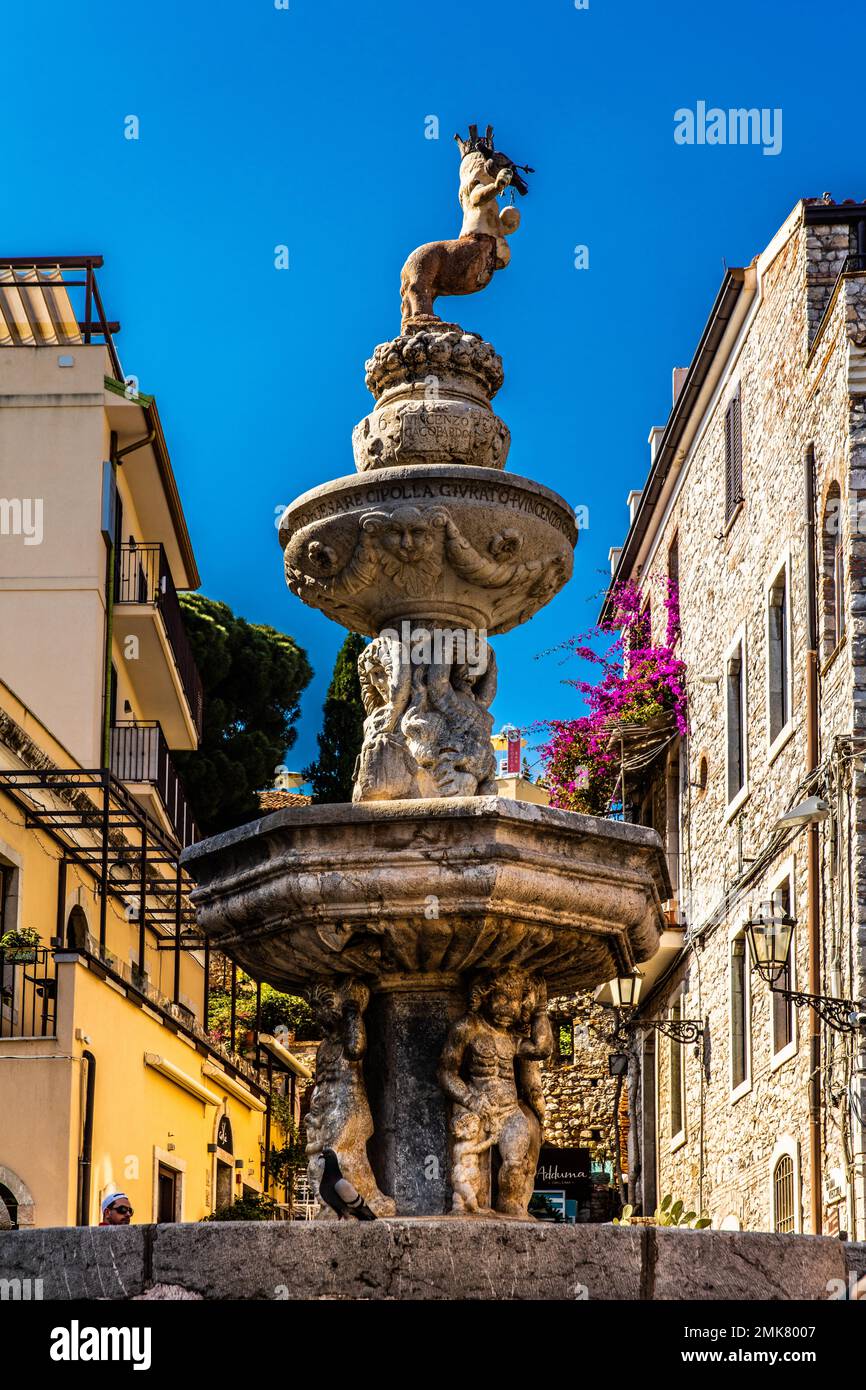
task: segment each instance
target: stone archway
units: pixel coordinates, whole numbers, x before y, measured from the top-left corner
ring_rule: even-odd
[[[0,1198],[4,1198],[3,1188],[7,1190],[13,1200],[11,1205],[16,1208],[15,1213],[11,1211],[8,1199],[4,1199],[4,1204],[19,1229],[29,1228],[35,1226],[35,1202],[29,1189],[19,1176],[12,1170],[0,1164]]]

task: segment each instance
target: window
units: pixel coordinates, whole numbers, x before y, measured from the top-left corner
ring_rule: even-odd
[[[12,1229],[19,1229],[18,1216],[18,1201],[14,1194],[9,1188],[0,1183],[0,1216],[7,1215],[12,1225]]]
[[[678,584],[679,580],[679,557],[678,532],[674,537],[670,545],[668,553],[668,578],[670,583],[674,584]]]
[[[15,923],[11,920],[12,916],[10,908],[12,881],[14,871],[12,866],[0,861],[0,937],[7,930],[13,929]]]
[[[88,924],[86,916],[83,910],[78,904],[71,909],[67,923],[66,934],[66,945],[69,950],[81,952],[86,952],[88,947]]]
[[[696,786],[699,796],[703,797],[707,791],[708,783],[708,759],[705,753],[700,757],[698,772],[698,780]]]
[[[683,1045],[672,1037],[669,1041],[669,1111],[671,1144],[676,1144],[685,1138],[685,1085]],[[681,1021],[684,1017],[682,996],[672,1006],[668,1016],[671,1021]]]
[[[779,1233],[795,1231],[795,1179],[794,1162],[790,1155],[784,1154],[778,1159],[773,1172],[773,1202],[774,1230]]]
[[[726,655],[726,700],[727,796],[729,805],[735,802],[745,793],[747,784],[747,721],[745,643],[742,635]]]
[[[823,660],[828,660],[845,634],[844,561],[841,493],[838,483],[833,482],[829,488],[825,505],[822,527],[822,559],[821,592],[822,628],[821,643]]]
[[[17,1030],[16,1024],[18,1016],[17,1010],[20,999],[16,1001],[16,968],[14,962],[4,956],[0,973],[0,1034],[13,1036]],[[9,864],[0,859],[0,935],[16,926],[16,906],[13,890],[16,870]]]
[[[179,1173],[165,1164],[159,1163],[157,1174],[157,1215],[156,1219],[159,1224],[165,1224],[172,1223],[178,1220],[179,1199]]]
[[[748,977],[748,962],[745,937],[742,931],[731,940],[730,961],[730,1029],[731,1089],[734,1094],[748,1088],[750,1063],[750,1007]]]
[[[771,1024],[772,1050],[774,1057],[791,1046],[794,1040],[794,1005],[781,994],[774,992],[770,995],[772,999],[772,1015]],[[792,896],[790,876],[773,891],[773,902],[775,907],[784,911],[787,915],[791,915]],[[792,963],[795,957],[796,942],[793,937],[786,967],[776,982],[776,990],[790,990],[794,989]]]
[[[768,692],[768,736],[771,747],[784,731],[791,717],[790,606],[787,561],[767,589],[767,670]]]
[[[738,386],[725,411],[725,522],[729,521],[743,499],[742,486],[742,444],[740,391]]]
[[[664,641],[669,644],[675,643],[680,634],[679,601],[679,546],[677,533],[671,543],[668,551],[667,572],[667,594],[665,606],[667,611],[667,621]]]
[[[160,1224],[183,1221],[184,1193],[184,1183],[187,1163],[173,1152],[154,1146],[153,1153],[153,1178],[152,1203],[153,1219]]]
[[[629,652],[633,652],[645,649],[651,644],[652,636],[652,619],[651,602],[648,598],[640,614],[632,623],[629,630]]]
[[[556,1046],[553,1061],[555,1065],[570,1065],[574,1059],[574,1034],[572,1021],[552,1014],[551,1024],[556,1042]]]

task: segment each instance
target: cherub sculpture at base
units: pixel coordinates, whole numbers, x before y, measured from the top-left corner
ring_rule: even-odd
[[[490,1181],[479,1160],[481,1152],[495,1150],[500,1160],[494,1209],[501,1215],[526,1218],[542,1137],[543,1110],[539,1102],[538,1064],[552,1052],[553,1039],[546,1006],[545,983],[520,968],[482,973],[470,988],[469,1010],[450,1027],[440,1062],[438,1080],[453,1106],[450,1125],[452,1209],[455,1213],[491,1214]]]
[[[377,1216],[393,1215],[397,1211],[394,1201],[380,1192],[369,1162],[366,1146],[373,1133],[373,1124],[363,1076],[363,1058],[366,1051],[366,1032],[363,1017],[369,1002],[369,989],[362,981],[350,979],[318,984],[309,993],[314,1018],[324,1035],[316,1054],[315,1082],[309,1112],[306,1119],[309,1188],[317,1195],[324,1166],[322,1151],[331,1148],[336,1154],[342,1174],[354,1186]],[[326,1219],[336,1215],[319,1200],[318,1218]]]

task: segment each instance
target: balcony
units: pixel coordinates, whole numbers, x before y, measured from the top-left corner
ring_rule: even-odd
[[[143,722],[118,722],[112,725],[110,767],[112,775],[130,787],[140,800],[148,802],[147,808],[154,817],[168,827],[183,849],[196,841],[199,835],[182,782],[174,766],[162,729],[156,721]]]
[[[56,1035],[55,1016],[56,985],[53,956],[46,947],[35,947],[28,949],[16,948],[0,952],[0,1039],[48,1038]]]
[[[146,709],[157,711],[172,747],[194,749],[202,732],[203,704],[202,684],[185,628],[177,594],[162,544],[127,542],[119,547],[116,556],[115,591],[116,626],[122,645],[126,636],[139,638],[137,660],[124,650],[130,676]],[[159,659],[159,647],[163,648],[164,660]]]

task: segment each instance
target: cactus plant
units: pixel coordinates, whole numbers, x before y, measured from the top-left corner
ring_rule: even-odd
[[[666,1194],[651,1217],[635,1217],[632,1204],[626,1204],[623,1208],[620,1218],[615,1218],[612,1224],[619,1225],[654,1225],[662,1227],[674,1227],[701,1230],[710,1227],[711,1220],[705,1211],[699,1215],[693,1210],[684,1211],[684,1203],[679,1199],[674,1201],[671,1194]]]

